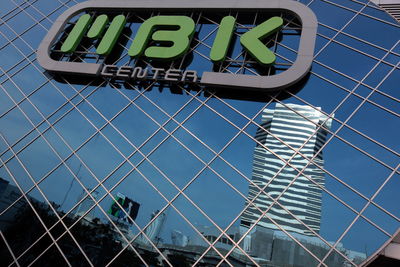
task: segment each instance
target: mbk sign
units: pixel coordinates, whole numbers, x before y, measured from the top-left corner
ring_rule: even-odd
[[[102,76],[120,79],[139,80],[148,79],[175,82],[195,82],[202,86],[225,87],[258,91],[269,92],[281,90],[297,82],[307,74],[312,64],[316,34],[317,22],[314,13],[307,7],[297,2],[290,0],[203,0],[199,1],[191,0],[145,0],[105,1],[99,0],[85,2],[72,7],[61,15],[54,24],[42,42],[38,50],[38,61],[43,68],[51,72],[89,76]],[[291,66],[283,72],[274,75],[260,76],[245,74],[238,74],[210,71],[205,71],[200,75],[194,70],[189,70],[154,68],[135,66],[122,66],[93,63],[62,61],[58,61],[50,57],[52,48],[58,41],[68,22],[79,14],[84,14],[79,17],[60,48],[60,52],[67,55],[75,53],[84,37],[96,41],[96,54],[105,57],[112,55],[116,45],[127,22],[126,12],[174,12],[174,15],[159,15],[153,16],[142,22],[134,36],[131,44],[127,48],[129,56],[134,59],[142,58],[159,61],[173,61],[184,57],[189,51],[192,38],[196,30],[196,24],[192,18],[184,15],[176,15],[176,13],[201,12],[209,12],[217,14],[227,10],[238,12],[261,12],[274,14],[279,13],[288,13],[297,18],[301,25],[301,33],[298,46],[297,57]],[[240,36],[240,44],[253,60],[262,68],[267,68],[275,63],[276,56],[262,41],[281,30],[285,22],[280,16],[271,16],[261,23],[251,28]],[[236,17],[228,15],[220,19],[218,29],[210,46],[210,51],[208,56],[214,64],[219,64],[225,61],[228,52],[231,46],[236,24]]]

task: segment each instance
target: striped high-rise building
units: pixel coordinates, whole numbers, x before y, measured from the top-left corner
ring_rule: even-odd
[[[276,104],[276,109],[267,109],[263,110],[261,127],[257,131],[255,138],[258,141],[254,152],[252,180],[254,184],[250,184],[247,204],[252,201],[259,209],[251,205],[244,212],[241,219],[241,225],[247,227],[252,226],[261,215],[260,210],[264,211],[269,208],[267,215],[271,218],[285,230],[306,235],[312,235],[311,231],[307,229],[306,225],[318,233],[320,229],[322,189],[316,184],[324,186],[324,173],[316,164],[323,168],[324,161],[322,154],[319,150],[326,140],[327,128],[330,128],[332,119],[324,115],[320,111],[308,106],[289,104],[284,105]],[[280,229],[271,221],[265,215],[256,225],[274,229]],[[278,200],[279,204],[273,204],[273,200],[269,197],[276,198],[286,189],[284,193]],[[282,208],[284,207],[302,221],[301,223]],[[260,194],[260,189],[265,187],[264,192]],[[308,159],[314,158],[313,163]],[[312,179],[315,183],[309,180]]]
[[[166,213],[161,213],[161,215],[159,210],[155,210],[151,215],[150,221],[151,220],[155,217],[157,218],[145,229],[145,233],[147,237],[147,238],[142,235],[140,239],[144,244],[150,245],[150,240],[155,243],[157,244],[161,239],[160,235],[166,219]]]

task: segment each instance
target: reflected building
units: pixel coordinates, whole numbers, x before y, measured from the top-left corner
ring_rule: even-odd
[[[246,207],[250,201],[254,204],[247,207],[241,218],[241,226],[247,228],[254,224],[271,229],[280,229],[271,220],[264,216],[257,222],[263,211],[269,209],[266,214],[284,229],[291,232],[312,236],[312,233],[305,225],[318,233],[320,229],[322,188],[324,184],[324,173],[321,169],[324,163],[322,154],[319,150],[326,140],[327,133],[326,129],[331,127],[332,120],[320,112],[320,108],[316,109],[308,106],[289,104],[284,105],[277,103],[275,109],[265,109],[262,114],[262,122],[257,131],[255,138],[257,142],[254,152],[252,182],[249,186],[248,200],[246,202]],[[279,199],[279,206],[272,199],[278,197],[285,190],[286,190]],[[302,221],[301,223],[288,213],[286,209]],[[309,161],[312,157],[314,162]]]
[[[188,236],[184,235],[181,231],[175,230],[174,229],[171,233],[171,240],[173,245],[183,247],[187,246],[187,245],[189,241]]]
[[[256,225],[249,236],[245,236],[250,240],[251,250],[247,251],[260,266],[283,266],[288,267],[311,266],[317,266],[319,262],[302,247],[291,238],[281,231],[267,228]],[[241,237],[241,230],[239,226],[232,226],[221,236],[221,231],[214,226],[206,226],[200,225],[196,228],[202,233],[202,237],[196,235],[190,238],[188,245],[184,248],[187,250],[191,249],[192,253],[196,250],[200,251],[207,246],[204,241],[205,238],[223,253],[230,250],[234,244],[231,241],[238,243]],[[330,246],[325,243],[319,238],[315,236],[308,236],[303,234],[293,233],[291,234],[306,248],[314,253],[318,258],[322,258],[330,251]],[[367,256],[363,253],[350,250],[345,248],[342,243],[338,243],[336,248],[357,264],[361,263]],[[254,266],[253,262],[248,262],[248,258],[244,256],[241,250],[235,248],[230,256],[232,260],[236,260],[236,266]],[[331,266],[340,267],[347,266],[344,258],[338,254],[334,254],[325,261],[326,266]],[[332,244],[335,242],[328,242]]]
[[[148,237],[141,236],[141,241],[146,244],[150,246],[150,242],[149,239],[153,242],[157,244],[161,239],[160,237],[161,231],[166,219],[166,215],[165,213],[161,213],[161,215],[159,210],[155,210],[151,215],[150,221],[151,220],[155,217],[156,217],[145,230],[145,235]]]
[[[91,194],[92,198],[87,194],[85,190],[84,189],[82,193],[77,200],[78,202],[81,201],[81,202],[78,206],[73,212],[73,214],[77,217],[83,216],[87,219],[93,219],[95,218],[94,214],[95,210],[94,208],[92,209],[95,205],[95,203],[94,199],[97,199],[98,195],[98,191],[93,191]],[[90,192],[90,188],[86,189]]]
[[[28,201],[32,204],[34,204],[40,207],[47,207],[47,204],[39,201],[35,198],[26,193],[26,197],[22,197],[21,191],[18,187],[12,184],[8,181],[0,177],[0,231],[4,231],[15,223],[15,218],[18,217],[19,213],[29,207]],[[53,205],[54,208],[58,206],[53,202],[49,202]]]
[[[166,214],[164,213],[158,214],[160,213],[158,209],[157,211],[154,211],[151,216],[151,220],[155,217],[156,217],[154,221],[147,227],[145,232],[146,232],[147,237],[151,239],[152,241],[157,242],[160,240],[160,234],[166,218]]]
[[[14,202],[21,196],[21,192],[16,186],[12,185],[6,180],[5,180],[0,177],[0,212],[5,213],[1,216],[0,223],[0,230],[3,231],[9,226],[14,223],[14,219],[16,215],[19,210],[26,207],[27,203],[26,198],[21,198],[21,200],[15,203]],[[7,208],[7,212],[3,212],[6,210]]]

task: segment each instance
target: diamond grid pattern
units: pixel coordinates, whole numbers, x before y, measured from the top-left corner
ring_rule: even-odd
[[[9,141],[11,133],[2,129],[1,135],[3,150],[0,155],[0,165],[23,194],[1,212],[0,217],[24,198],[44,229],[44,233],[31,243],[30,247],[17,254],[10,245],[13,241],[0,234],[13,260],[12,264],[19,265],[19,261],[42,239],[50,237],[50,245],[29,262],[30,266],[55,247],[66,264],[73,265],[66,255],[65,248],[61,248],[58,241],[64,236],[68,236],[79,250],[88,265],[95,265],[72,231],[85,216],[80,217],[71,225],[66,225],[65,220],[86,198],[81,199],[62,215],[56,209],[41,184],[62,166],[81,190],[95,202],[92,208],[102,213],[118,235],[126,244],[106,265],[112,264],[128,249],[134,252],[143,265],[150,265],[149,259],[144,259],[133,242],[141,236],[147,239],[156,254],[166,265],[174,266],[160,247],[146,235],[145,231],[158,216],[143,225],[133,222],[137,232],[135,236],[129,236],[110,218],[101,202],[107,199],[112,199],[119,186],[134,173],[148,185],[154,193],[163,199],[163,207],[158,214],[171,209],[197,234],[202,237],[186,208],[180,208],[178,200],[183,199],[191,204],[191,211],[205,217],[220,233],[216,240],[211,242],[204,238],[207,247],[193,264],[198,265],[203,259],[212,255],[217,258],[217,265],[235,265],[230,256],[235,250],[240,250],[248,262],[259,265],[240,245],[245,234],[237,241],[227,234],[228,229],[239,219],[245,208],[240,211],[227,227],[222,227],[185,193],[200,179],[203,172],[211,172],[245,201],[247,197],[244,191],[235,187],[213,164],[216,159],[221,160],[242,179],[256,186],[249,175],[241,171],[241,167],[222,156],[224,151],[241,135],[255,142],[254,133],[246,130],[249,126],[260,127],[258,119],[263,109],[270,106],[273,101],[290,108],[276,94],[267,102],[259,106],[258,112],[250,117],[238,103],[226,100],[213,93],[202,97],[202,91],[192,92],[180,86],[187,98],[186,102],[174,112],[169,112],[153,98],[151,90],[157,87],[154,83],[142,89],[133,84],[129,85],[138,90],[133,93],[118,89],[118,84],[102,81],[99,86],[89,83],[83,86],[72,84],[65,80],[63,88],[54,80],[44,75],[33,56],[36,49],[24,35],[37,25],[47,31],[48,26],[44,21],[52,22],[51,16],[73,5],[76,1],[57,1],[56,9],[42,12],[45,1],[8,1],[11,8],[0,20],[0,34],[5,41],[0,50],[8,49],[17,55],[9,66],[1,69],[1,88],[11,106],[1,114],[0,118],[8,119],[8,114],[14,111],[23,116],[24,123],[29,123],[30,130],[24,132],[17,140]],[[394,147],[386,145],[351,125],[352,117],[367,103],[394,116],[399,116],[395,108],[370,100],[377,94],[398,103],[400,99],[379,89],[399,67],[399,63],[389,62],[389,56],[398,56],[398,40],[387,49],[346,32],[346,28],[359,16],[364,16],[399,29],[398,25],[388,19],[382,19],[366,13],[367,8],[376,8],[371,4],[353,1],[357,9],[329,1],[314,1],[305,3],[312,8],[314,2],[332,5],[352,12],[353,16],[339,29],[320,23],[320,27],[325,27],[335,32],[331,38],[319,32],[318,36],[328,41],[316,51],[314,63],[355,83],[351,88],[340,85],[328,76],[313,70],[311,74],[345,92],[345,96],[330,113],[322,112],[337,123],[335,130],[325,129],[331,134],[321,150],[337,139],[385,168],[389,173],[372,195],[364,195],[358,189],[347,184],[343,178],[320,166],[308,157],[308,162],[317,166],[331,178],[343,185],[348,190],[367,202],[361,209],[357,210],[340,196],[331,192],[328,187],[322,187],[303,173],[305,169],[297,170],[299,174],[279,196],[272,198],[260,188],[260,192],[271,198],[274,203],[301,222],[280,203],[279,199],[301,173],[339,203],[354,213],[354,218],[333,243],[306,226],[331,249],[323,258],[318,257],[293,235],[282,228],[280,229],[316,259],[316,264],[326,266],[325,262],[333,253],[340,254],[350,265],[357,265],[344,253],[337,246],[360,218],[390,238],[392,233],[366,216],[364,212],[370,204],[389,216],[398,223],[399,217],[374,201],[386,184],[399,172],[397,163],[388,163],[385,158],[372,155],[368,149],[362,149],[339,133],[344,128],[373,143],[398,158],[399,154]],[[375,63],[361,79],[343,73],[317,59],[333,43],[373,59]],[[173,145],[191,154],[190,159],[201,166],[184,184],[178,186],[171,175],[167,175],[158,158],[151,155],[173,139]],[[236,133],[233,137],[217,146],[186,126],[200,109],[206,110],[235,129]],[[145,116],[156,128],[141,144],[137,144],[123,132],[114,120],[128,109]],[[118,158],[107,174],[99,174],[79,152],[92,141],[96,143],[96,138],[110,146],[110,157],[115,154]],[[46,174],[34,177],[28,163],[23,161],[21,154],[38,141],[46,144],[58,162],[54,167],[43,170]],[[106,116],[99,105],[91,99],[105,84],[124,99],[125,106],[111,116]],[[62,97],[63,104],[46,114],[30,99],[47,85],[57,91],[57,97]],[[70,117],[74,112],[90,129],[89,134],[80,137],[79,145],[67,140],[71,137],[67,130],[57,127],[58,123]],[[239,51],[220,67],[221,71],[259,75],[251,66],[246,53]],[[38,192],[58,219],[53,225],[46,225],[27,194],[34,191]],[[140,166],[145,163],[150,165],[158,175],[174,189],[175,194],[168,196],[141,171]],[[341,34],[383,51],[384,55],[379,58],[336,39]],[[280,54],[280,47],[296,53],[289,45],[279,42],[277,35],[271,42],[283,69],[289,67],[293,60]],[[178,130],[185,132],[196,145],[204,147],[213,154],[211,158],[203,159],[204,155],[195,151],[176,135]],[[46,80],[27,91],[24,83],[19,80],[26,70],[32,67],[33,74]],[[366,83],[366,79],[383,63],[391,69],[373,86]],[[206,42],[212,32],[201,39],[195,38],[195,43],[207,49],[197,50],[193,47],[192,52],[208,60],[210,45]],[[72,167],[71,158],[79,162],[79,168],[95,181],[91,190]],[[12,25],[15,16],[21,14],[29,17],[32,25],[17,31]],[[339,113],[351,96],[360,100],[346,117],[332,117]],[[106,181],[126,163],[128,171],[111,186],[105,186]],[[104,133],[104,128],[112,128],[113,138],[116,134],[132,152],[128,154],[121,151],[120,140],[112,141],[111,137]],[[228,252],[217,247],[218,239],[225,237],[234,244]],[[164,133],[164,138],[144,152],[143,148],[159,133]],[[304,98],[289,91],[290,98],[309,106],[315,107]],[[34,185],[25,190],[20,185],[22,172]],[[216,101],[220,105],[226,107],[227,111],[221,112],[212,107],[210,101]],[[232,113],[246,121],[244,126],[239,126],[231,118]],[[269,218],[268,209],[262,210],[249,201],[261,214],[260,219],[264,216]],[[371,91],[363,96],[356,92],[361,85]],[[51,229],[62,226],[62,235],[55,236]],[[117,61],[126,62],[130,60],[125,51]],[[17,89],[22,98],[17,100],[9,91]],[[96,190],[101,190],[102,196],[98,198],[92,196]],[[290,162],[277,155],[286,165],[295,168]],[[194,104],[186,116],[176,118]],[[300,27],[292,21],[288,21],[287,27]],[[173,62],[170,66],[182,66],[182,62]],[[90,46],[81,53],[94,50]],[[290,145],[275,137],[290,149]],[[166,120],[157,118],[159,112]],[[14,88],[6,87],[5,83],[11,84]],[[166,126],[173,121],[172,129]],[[11,162],[17,162],[19,167],[15,167]],[[134,156],[139,156],[139,161],[134,160]],[[197,15],[197,21],[204,17]],[[217,22],[204,18],[212,23]],[[78,55],[77,60],[83,59]]]

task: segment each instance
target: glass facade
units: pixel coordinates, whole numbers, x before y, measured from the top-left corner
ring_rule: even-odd
[[[265,94],[244,90],[206,88],[190,82],[193,77],[177,83],[167,81],[77,77],[48,73],[38,63],[36,51],[49,29],[62,13],[82,1],[70,0],[2,0],[0,24],[0,266],[52,266],[56,264],[76,266],[358,266],[390,239],[400,227],[399,113],[400,109],[400,24],[372,2],[364,0],[300,0],[317,15],[318,29],[312,69],[302,81],[280,92]],[[154,69],[194,71],[200,76],[205,71],[263,76],[273,76],[287,71],[296,60],[302,23],[291,13],[245,12],[227,9],[216,12],[193,10],[182,12],[145,10],[125,12],[126,21],[109,57],[95,52],[99,41],[85,36],[73,53],[64,53],[61,47],[80,16],[71,19],[51,51],[52,58],[61,61],[140,67],[155,76]],[[183,15],[191,18],[196,24],[188,54],[171,62],[160,62],[143,57],[133,58],[128,55],[128,50],[143,21],[155,15]],[[262,41],[277,56],[274,65],[263,67],[240,45],[240,36],[271,17],[280,16],[284,22],[282,29]],[[231,45],[223,62],[213,63],[209,56],[221,21],[227,15],[236,19]],[[106,14],[110,23],[119,11],[89,10],[88,14],[95,17]]]

